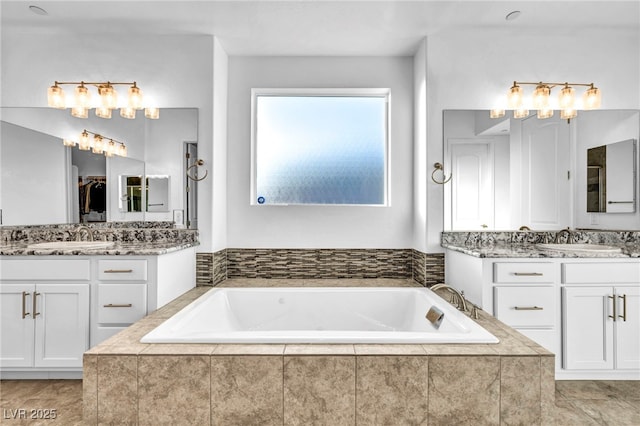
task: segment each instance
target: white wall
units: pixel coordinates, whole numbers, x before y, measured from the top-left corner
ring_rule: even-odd
[[[68,177],[66,165],[68,160],[66,149],[59,140],[48,135],[8,123],[0,121],[0,209],[2,209],[2,225],[22,225],[48,223],[52,224],[67,223],[68,219],[67,189]],[[42,155],[31,156],[35,152]]]
[[[636,213],[586,213],[586,189],[587,149],[603,145],[607,145],[629,139],[639,140],[640,134],[640,112],[619,110],[617,111],[592,111],[584,112],[576,118],[576,153],[575,206],[574,215],[575,227],[580,228],[609,229],[625,229],[636,230],[640,229],[640,205],[638,197],[638,173],[636,173]],[[636,149],[636,170],[639,170],[638,153],[640,149]]]
[[[413,237],[412,248],[421,251],[426,251],[427,241],[427,117],[427,40],[423,39],[416,52],[413,59],[414,65],[413,78],[414,104],[413,119],[414,135],[413,158],[413,195],[414,199],[413,214]],[[436,198],[430,201],[442,204],[443,200]]]
[[[503,29],[459,29],[430,35],[427,40],[427,90],[428,166],[442,159],[442,111],[446,109],[491,109],[503,98],[513,81],[551,81],[594,82],[603,92],[603,109],[639,109],[640,105],[640,36],[638,30],[585,28],[579,32],[549,29],[543,31],[516,27]],[[442,199],[442,186],[427,182],[428,203],[427,220],[427,252],[443,251],[440,247],[440,233],[443,228],[443,209],[439,203],[431,202],[432,198]]]
[[[412,169],[413,141],[412,123],[413,109],[413,65],[411,57],[380,58],[376,57],[312,57],[230,57],[229,62],[228,156],[228,247],[342,248],[407,248],[412,246],[413,210],[413,173]],[[333,88],[338,87],[388,87],[391,91],[390,191],[391,207],[322,206],[250,206],[251,120],[251,88],[265,88],[300,87]]]

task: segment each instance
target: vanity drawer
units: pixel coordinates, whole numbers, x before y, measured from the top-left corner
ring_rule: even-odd
[[[503,322],[513,327],[525,327],[548,328],[554,327],[554,304],[555,298],[554,291],[554,287],[530,286],[523,287],[501,286],[496,286],[494,289],[494,313],[497,318]]]
[[[145,316],[147,312],[146,305],[146,295],[147,293],[146,284],[100,284],[98,287],[98,323],[121,324],[130,324],[140,319]]]
[[[45,260],[17,259],[9,259],[3,258],[0,270],[0,279],[5,280],[90,280],[90,259],[49,259]]]
[[[122,260],[100,260],[98,263],[98,278],[102,281],[146,281],[147,277],[147,261],[143,259],[138,259],[134,260],[130,259],[126,259]]]
[[[621,283],[640,283],[640,262],[630,262],[628,263],[563,263],[562,268],[562,282],[568,284],[573,284],[596,283],[600,284]]]
[[[522,262],[506,263],[496,262],[494,265],[494,283],[554,283],[554,278],[555,264],[542,262]]]

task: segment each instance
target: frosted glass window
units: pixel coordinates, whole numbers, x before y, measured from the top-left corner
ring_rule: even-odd
[[[254,129],[254,195],[253,204],[307,204],[386,205],[388,102],[388,91],[377,90],[375,94],[337,94],[325,95],[254,93],[253,121]]]

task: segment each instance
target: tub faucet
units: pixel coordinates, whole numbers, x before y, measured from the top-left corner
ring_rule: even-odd
[[[86,231],[88,241],[93,241],[93,235],[90,228],[84,225],[80,226],[76,229],[76,241],[80,241],[82,240],[81,235],[82,231]]]
[[[567,243],[569,244],[573,243],[573,236],[572,231],[568,228],[561,230],[557,232],[554,240],[554,243],[558,244],[561,235],[564,233],[568,234],[567,235]]]
[[[454,288],[443,283],[433,285],[430,289],[435,292],[436,290],[443,289],[447,289],[456,296],[458,300],[457,305],[458,309],[464,312],[468,312],[467,304],[465,300],[463,292],[460,292]]]

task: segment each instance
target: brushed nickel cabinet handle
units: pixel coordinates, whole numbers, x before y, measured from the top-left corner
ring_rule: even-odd
[[[622,318],[624,322],[626,322],[627,308],[627,298],[626,294],[625,294],[621,296],[617,296],[623,300],[623,314],[618,318]]]
[[[525,307],[515,306],[514,308],[515,310],[528,311],[539,311],[544,309],[543,307],[533,306]]]
[[[104,273],[130,273],[134,271],[131,269],[108,269],[110,270],[105,270]]]
[[[617,311],[616,306],[615,295],[611,296],[607,296],[608,298],[613,300],[613,315],[608,315],[608,317],[613,319],[614,323],[617,319]]]
[[[108,308],[125,308],[132,307],[132,305],[131,303],[125,304],[110,304],[103,305],[103,307]]]
[[[543,273],[535,272],[514,272],[514,275],[517,276],[543,276]]]
[[[37,292],[34,292],[33,295],[33,317],[35,320],[37,316],[41,314],[38,312],[37,311],[37,296],[41,294]]]
[[[30,293],[23,291],[22,294],[22,319],[31,314],[28,312],[26,312],[26,299],[27,297]]]

